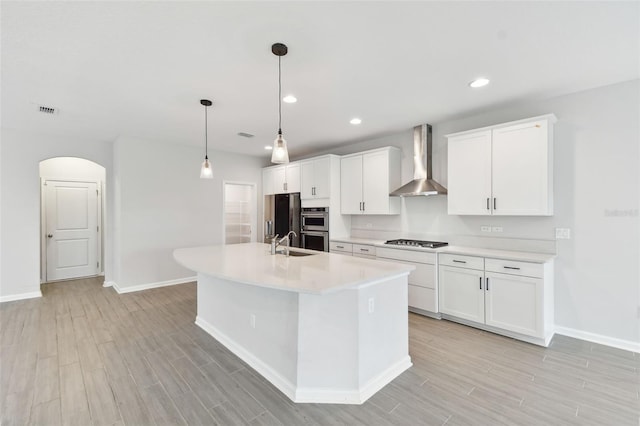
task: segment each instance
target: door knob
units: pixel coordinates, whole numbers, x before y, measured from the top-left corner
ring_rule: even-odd
[[[47,236],[48,238],[52,238],[54,236],[52,234],[48,234]]]

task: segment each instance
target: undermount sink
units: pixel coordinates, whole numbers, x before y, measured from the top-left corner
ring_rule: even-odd
[[[289,254],[289,256],[300,257],[314,255],[317,253],[311,253],[296,251],[291,251],[290,249]]]

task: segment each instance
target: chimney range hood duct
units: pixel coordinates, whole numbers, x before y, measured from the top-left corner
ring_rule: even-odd
[[[424,124],[419,126],[414,127],[414,179],[389,194],[392,196],[399,196],[403,197],[414,196],[423,196],[447,194],[447,189],[432,179],[432,163],[431,159],[432,151],[432,126],[428,124]]]

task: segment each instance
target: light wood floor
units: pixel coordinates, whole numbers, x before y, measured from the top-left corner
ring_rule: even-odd
[[[545,349],[452,323],[410,314],[410,354],[415,365],[361,406],[295,404],[193,323],[196,310],[195,284],[185,284],[123,295],[101,285],[101,280],[92,279],[42,285],[43,298],[0,304],[1,333],[0,338],[2,425],[25,424],[48,425],[145,425],[149,424],[256,425],[464,425],[639,425],[640,355],[559,336]]]

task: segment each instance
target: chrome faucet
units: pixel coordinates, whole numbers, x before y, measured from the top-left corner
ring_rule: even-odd
[[[277,252],[277,247],[281,245],[285,242],[286,242],[286,247],[283,251],[283,253],[287,256],[289,256],[289,251],[290,243],[289,236],[292,234],[297,237],[297,234],[293,231],[288,232],[284,237],[279,240],[278,239],[279,234],[278,236],[277,233],[274,238],[271,241],[271,255],[274,255],[279,252]]]

